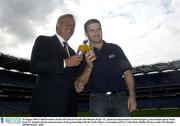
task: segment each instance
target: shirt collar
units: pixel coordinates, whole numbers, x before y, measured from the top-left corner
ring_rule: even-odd
[[[58,39],[62,46],[64,46],[63,42],[65,42],[65,41],[61,36],[56,33],[56,35]]]
[[[98,49],[94,47],[95,50],[98,51],[99,51],[106,47],[107,43],[103,40],[102,39],[103,43],[103,44],[101,48],[102,49]]]

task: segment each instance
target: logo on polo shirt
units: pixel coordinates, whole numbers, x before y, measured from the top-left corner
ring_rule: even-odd
[[[111,59],[117,56],[114,54],[110,54],[109,57],[109,59]]]

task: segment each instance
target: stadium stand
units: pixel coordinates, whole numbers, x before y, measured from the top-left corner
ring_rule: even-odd
[[[159,63],[150,65],[146,65],[135,67],[133,67],[132,72],[134,74],[136,85],[136,90],[138,106],[139,109],[152,108],[180,108],[180,60],[176,60],[178,61],[174,61],[166,63]],[[19,58],[0,53],[0,114],[7,113],[29,112],[28,110],[34,84],[36,79],[36,75],[35,75],[30,72],[29,65],[30,61],[26,59]],[[88,111],[89,93],[85,91],[77,95],[77,99],[79,106],[80,111]]]

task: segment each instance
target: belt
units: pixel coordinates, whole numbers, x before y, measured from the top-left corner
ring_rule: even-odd
[[[97,94],[101,94],[110,95],[117,94],[122,92],[123,93],[125,91],[109,91],[107,92],[93,92],[92,94],[96,95]]]
[[[125,90],[121,90],[123,91],[111,91],[105,92],[102,94],[110,95],[117,94],[124,95],[122,96],[127,95],[128,95],[128,92]]]
[[[113,91],[109,91],[104,93],[107,95],[110,95],[120,93],[118,92]]]

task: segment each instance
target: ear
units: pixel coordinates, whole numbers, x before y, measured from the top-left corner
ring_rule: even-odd
[[[87,31],[86,33],[85,31],[85,36],[88,37]]]
[[[56,31],[58,31],[59,25],[59,23],[57,23],[56,26]]]
[[[60,24],[58,22],[57,27],[58,29]]]

